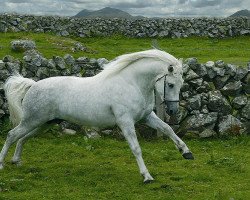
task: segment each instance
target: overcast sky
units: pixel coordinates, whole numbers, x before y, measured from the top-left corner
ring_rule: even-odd
[[[206,16],[225,17],[230,15],[239,10],[246,9],[250,9],[250,0],[0,0],[0,13],[9,12],[43,15],[55,15],[72,16],[76,14],[83,9],[96,10],[106,7],[111,7],[120,9],[128,12],[133,15],[141,15],[149,17],[188,16]]]

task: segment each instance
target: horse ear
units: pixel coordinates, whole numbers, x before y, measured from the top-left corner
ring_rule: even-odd
[[[171,64],[168,68],[168,70],[171,74],[173,71],[174,70],[172,65]]]

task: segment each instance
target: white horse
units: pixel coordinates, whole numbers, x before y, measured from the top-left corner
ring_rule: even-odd
[[[135,157],[139,167],[140,172],[144,178],[144,182],[149,182],[153,180],[144,163],[140,147],[137,138],[134,125],[137,122],[142,120],[149,126],[162,132],[171,138],[185,159],[193,159],[192,154],[186,145],[174,132],[170,126],[157,117],[153,110],[155,102],[155,97],[154,90],[158,91],[163,101],[168,103],[167,111],[172,114],[176,113],[178,106],[180,89],[183,83],[182,74],[182,63],[174,57],[166,52],[154,49],[125,55],[121,56],[106,66],[104,70],[95,76],[87,78],[71,77],[52,77],[36,82],[18,75],[11,76],[6,82],[4,87],[6,96],[9,104],[10,118],[12,122],[16,127],[9,132],[7,138],[0,154],[0,168],[3,169],[3,163],[9,148],[14,142],[18,141],[14,155],[12,159],[12,163],[20,164],[21,158],[22,146],[28,138],[41,131],[42,128],[47,126],[47,122],[54,119],[62,119],[82,125],[103,128],[118,125],[127,141]]]

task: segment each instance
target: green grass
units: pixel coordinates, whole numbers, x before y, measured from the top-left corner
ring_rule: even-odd
[[[121,36],[116,36],[101,38],[78,38],[74,37],[70,38],[56,36],[52,34],[22,33],[0,33],[0,58],[8,54],[14,55],[16,57],[20,58],[24,55],[21,53],[15,53],[10,50],[10,42],[15,39],[31,39],[35,41],[38,49],[45,57],[50,58],[54,55],[64,56],[67,53],[71,53],[74,57],[85,56],[98,58],[103,57],[108,59],[112,59],[121,54],[151,49],[152,39],[148,38],[136,39],[138,38],[128,38]],[[158,39],[159,46],[164,50],[179,58],[197,57],[199,61],[203,63],[213,59],[213,61],[220,60],[224,60],[225,62],[245,66],[248,61],[250,61],[250,36],[221,39],[214,39],[198,37],[175,39],[168,38],[162,39]],[[92,50],[98,51],[94,53],[77,52],[73,53],[71,49],[76,41],[80,41]]]
[[[184,139],[196,158],[192,161],[184,160],[174,146],[171,140],[166,141],[161,139],[149,141],[139,138],[146,164],[155,180],[152,184],[142,184],[142,178],[139,174],[135,159],[130,151],[126,142],[108,137],[103,137],[98,140],[86,140],[83,135],[79,134],[74,136],[60,135],[56,132],[51,132],[32,139],[25,145],[23,157],[23,165],[19,167],[14,166],[7,162],[4,170],[0,172],[0,199],[8,200],[15,199],[21,200],[48,199],[123,199],[154,200],[158,199],[185,200],[219,200],[230,199],[245,200],[249,199],[250,193],[249,183],[250,181],[250,164],[249,143],[250,139],[248,136],[218,140],[219,139]],[[0,146],[2,146],[5,139],[5,133],[0,136]],[[6,160],[9,161],[15,148],[12,148]]]

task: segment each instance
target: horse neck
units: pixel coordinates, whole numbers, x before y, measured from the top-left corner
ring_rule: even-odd
[[[134,84],[138,85],[143,93],[149,93],[153,91],[157,77],[161,74],[164,73],[164,69],[162,61],[160,61],[150,58],[146,58],[138,61],[132,64],[124,70],[121,73],[130,84]]]

